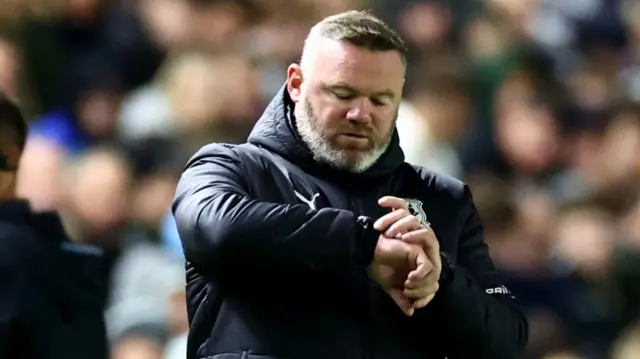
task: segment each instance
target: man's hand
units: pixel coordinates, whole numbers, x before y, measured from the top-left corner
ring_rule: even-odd
[[[387,238],[397,238],[406,243],[419,246],[427,257],[429,262],[430,270],[426,272],[419,272],[415,271],[409,274],[404,284],[404,296],[413,300],[413,308],[417,309],[426,306],[433,298],[439,287],[438,282],[442,268],[439,243],[432,229],[427,225],[421,222],[414,216],[409,211],[407,202],[397,197],[387,196],[379,199],[379,204],[384,207],[390,208],[392,212],[382,217],[374,223],[374,228],[384,233]]]
[[[421,247],[396,239],[390,239],[381,234],[374,253],[374,258],[369,267],[369,274],[389,295],[405,314],[412,316],[416,307],[413,298],[419,298],[427,287],[423,280],[432,277],[428,274],[433,271],[433,267]],[[406,287],[406,283],[410,283],[410,287]],[[417,280],[411,280],[407,278],[414,278]]]

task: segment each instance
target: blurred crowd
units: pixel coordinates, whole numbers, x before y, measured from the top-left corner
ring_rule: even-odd
[[[396,28],[410,47],[405,98],[399,109],[398,128],[406,160],[468,181],[485,224],[490,251],[508,286],[527,311],[531,324],[530,346],[524,358],[640,359],[640,210],[640,2],[629,0],[46,0],[5,0],[0,10],[0,89],[18,98],[30,120],[30,137],[19,176],[19,194],[30,199],[36,209],[59,209],[74,240],[101,246],[106,254],[104,304],[113,359],[184,359],[187,325],[182,251],[169,209],[183,164],[196,149],[209,142],[243,142],[264,106],[284,82],[287,64],[298,60],[308,28],[323,17],[343,10],[367,8]]]

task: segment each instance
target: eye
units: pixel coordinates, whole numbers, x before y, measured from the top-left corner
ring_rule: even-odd
[[[384,100],[384,99],[376,97],[370,98],[370,100],[374,106],[378,107],[382,107],[387,105],[387,101]]]
[[[339,91],[333,91],[332,94],[334,97],[342,101],[347,101],[353,99],[355,96],[353,94],[345,92]]]

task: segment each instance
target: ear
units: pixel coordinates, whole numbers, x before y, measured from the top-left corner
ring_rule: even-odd
[[[303,81],[303,77],[302,70],[299,64],[293,64],[289,65],[287,72],[287,90],[291,99],[295,104],[301,100],[301,89]]]

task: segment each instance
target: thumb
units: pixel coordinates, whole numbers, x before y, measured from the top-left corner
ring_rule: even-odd
[[[415,266],[411,267],[415,269],[409,273],[408,278],[410,280],[419,280],[425,277],[433,268],[433,266],[430,261],[426,253],[420,248],[415,248],[419,250],[415,260]]]
[[[388,290],[388,293],[392,299],[404,313],[408,316],[412,316],[414,312],[413,302],[403,294],[404,289],[392,288]]]

